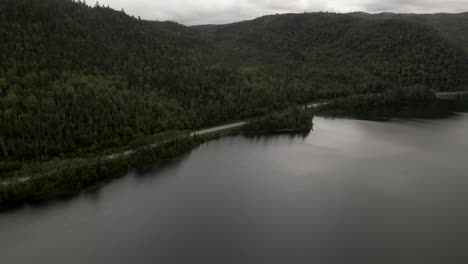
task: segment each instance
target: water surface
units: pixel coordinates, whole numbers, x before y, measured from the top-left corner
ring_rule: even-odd
[[[30,205],[0,213],[0,262],[9,264],[24,263],[97,263],[166,263],[170,264],[277,263],[406,263],[410,264],[447,263],[468,263],[468,123],[468,113],[445,119],[377,122],[342,119],[315,118],[315,130],[305,137],[282,135],[254,138],[230,137],[204,144],[180,160],[163,167],[140,172],[132,172],[95,192],[82,194],[66,200],[48,202],[41,205]]]

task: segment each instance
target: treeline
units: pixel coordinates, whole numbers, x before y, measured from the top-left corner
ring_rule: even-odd
[[[100,6],[90,7],[80,2],[68,0],[1,0],[0,6],[0,161],[8,161],[7,170],[17,161],[40,161],[96,153],[130,144],[136,138],[144,137],[170,130],[189,130],[232,120],[248,118],[284,109],[290,105],[306,103],[319,99],[327,99],[353,95],[389,94],[403,87],[421,86],[426,90],[458,90],[467,87],[467,59],[461,48],[455,47],[430,28],[407,22],[395,21],[371,21],[350,16],[333,14],[304,14],[269,16],[250,21],[221,26],[201,27],[186,27],[172,22],[151,22],[129,16],[123,12]]]
[[[377,93],[357,95],[353,95],[346,97],[330,100],[325,103],[318,106],[315,111],[321,115],[328,116],[350,116],[358,118],[373,120],[386,120],[395,117],[408,118],[415,117],[424,118],[426,114],[429,117],[438,117],[442,111],[444,117],[449,116],[449,111],[445,111],[443,107],[438,106],[437,99],[432,91],[426,87],[421,85],[413,85],[415,86],[403,87],[384,93]],[[437,106],[433,112],[430,106]]]
[[[244,132],[249,134],[256,133],[279,132],[296,132],[307,131],[311,130],[313,125],[312,120],[314,115],[311,109],[306,108],[308,107],[293,106],[283,111],[271,113],[259,118],[252,119],[242,128]]]
[[[46,165],[41,166],[50,168],[39,173],[31,174],[31,171],[25,170],[23,172],[24,182],[17,181],[17,178],[10,179],[3,184],[0,178],[0,208],[5,205],[12,205],[26,200],[46,198],[52,195],[59,195],[73,193],[94,185],[97,183],[108,180],[125,173],[128,169],[153,164],[170,160],[190,151],[196,146],[203,142],[204,139],[197,137],[182,137],[153,148],[142,148],[130,155],[122,155],[112,159],[106,158],[77,158],[51,161]]]

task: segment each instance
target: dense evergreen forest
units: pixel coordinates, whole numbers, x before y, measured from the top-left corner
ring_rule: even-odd
[[[389,13],[371,14],[360,12],[355,13],[351,13],[351,15],[368,19],[384,20],[387,19],[399,19],[428,25],[436,29],[445,36],[463,47],[468,51],[468,13],[454,14],[441,13],[437,14],[401,14]]]
[[[276,15],[228,25],[189,27],[170,22],[155,22],[142,20],[112,9],[98,5],[91,7],[79,1],[65,0],[1,0],[0,8],[0,160],[9,162],[5,167],[11,169],[11,162],[30,160],[38,161],[66,155],[81,155],[100,152],[106,149],[123,146],[138,138],[170,130],[188,130],[228,121],[260,115],[295,104],[352,95],[375,94],[397,96],[416,90],[458,90],[468,88],[468,59],[463,49],[441,36],[439,32],[427,26],[409,21],[393,20],[372,20],[346,15],[323,13]],[[419,100],[420,96],[405,98]]]
[[[304,107],[294,106],[296,107],[291,107],[283,111],[271,113],[261,117],[250,120],[243,128],[243,131],[249,134],[263,133],[288,132],[307,132],[311,130],[313,126],[312,120],[314,115],[311,109]]]

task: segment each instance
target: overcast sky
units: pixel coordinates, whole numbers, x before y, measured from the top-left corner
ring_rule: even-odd
[[[463,12],[468,11],[468,0],[330,0],[326,1],[316,0],[99,0],[101,5],[108,5],[115,9],[123,9],[129,14],[151,20],[171,20],[187,25],[219,23],[226,23],[254,18],[262,15],[280,13],[312,11],[325,11],[342,12],[363,11],[375,13],[376,12],[425,13],[448,12]],[[94,0],[87,0],[89,5]]]

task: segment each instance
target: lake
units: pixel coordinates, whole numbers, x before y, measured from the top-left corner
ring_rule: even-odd
[[[6,264],[39,263],[57,264],[132,263],[204,264],[303,263],[390,263],[395,264],[468,263],[468,114],[460,114],[449,118],[432,120],[394,120],[386,123],[348,119],[330,119],[315,117],[314,131],[304,136],[283,135],[254,137],[235,136],[205,143],[180,159],[162,167],[131,172],[98,190],[40,204],[31,204],[0,213],[0,262]]]

